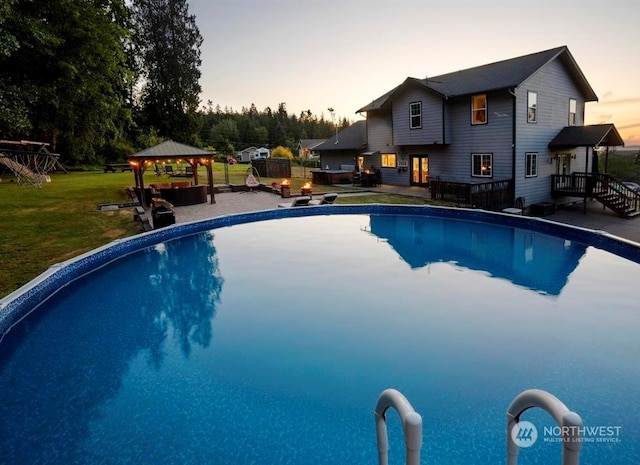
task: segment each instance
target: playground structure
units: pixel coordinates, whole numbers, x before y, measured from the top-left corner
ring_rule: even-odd
[[[19,141],[0,140],[0,163],[8,168],[16,178],[19,186],[42,187],[42,182],[51,182],[48,173],[59,168],[66,172],[60,163],[58,154],[49,152],[47,148],[48,143],[23,140]]]

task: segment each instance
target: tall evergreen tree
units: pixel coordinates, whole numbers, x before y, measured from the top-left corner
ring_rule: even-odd
[[[127,120],[127,115],[123,108],[128,76],[122,45],[128,33],[126,26],[127,10],[123,0],[11,0],[0,6],[0,107],[9,111],[0,111],[0,136],[9,138],[26,137],[51,143],[54,149],[62,154],[65,162],[76,163],[97,161],[97,148],[108,140],[116,138]]]
[[[195,16],[189,14],[187,0],[134,0],[132,5],[136,39],[141,64],[142,82],[139,104],[143,124],[157,129],[160,135],[185,143],[197,143],[198,123],[197,113],[199,105],[200,83],[200,47],[203,40],[195,21]]]

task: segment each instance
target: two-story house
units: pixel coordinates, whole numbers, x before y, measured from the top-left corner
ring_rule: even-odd
[[[552,186],[553,181],[560,187],[569,180],[563,177],[577,172],[590,173],[598,170],[593,161],[595,147],[623,145],[623,141],[612,124],[584,126],[585,104],[597,100],[597,96],[566,46],[451,73],[422,79],[410,78],[357,111],[366,115],[367,133],[367,148],[358,158],[358,167],[379,166],[384,184],[431,186],[432,195],[483,198],[482,192],[495,192],[492,205],[480,205],[493,207],[513,203],[516,198],[526,198],[526,204],[551,201],[568,194]],[[587,197],[584,192],[577,197]]]

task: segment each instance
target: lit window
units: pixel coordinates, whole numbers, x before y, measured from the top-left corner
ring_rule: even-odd
[[[537,123],[537,93],[535,92],[529,91],[527,97],[527,123]]]
[[[576,119],[577,103],[575,99],[569,99],[569,111],[568,126],[572,126],[576,125]]]
[[[537,153],[526,153],[526,170],[525,177],[533,177],[537,176]]]
[[[480,94],[472,96],[472,112],[471,116],[472,124],[487,124],[487,101],[486,94]]]
[[[413,129],[421,128],[422,124],[421,113],[421,102],[414,102],[410,104],[410,128]]]
[[[381,166],[384,167],[391,168],[395,168],[396,166],[396,154],[382,154],[381,157]]]
[[[472,154],[472,176],[477,177],[492,177],[492,154]]]

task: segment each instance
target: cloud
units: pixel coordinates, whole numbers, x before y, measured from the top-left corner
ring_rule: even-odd
[[[626,130],[636,128],[640,128],[640,122],[635,122],[637,123],[632,123],[627,125],[621,126],[617,126],[615,127],[619,130]]]
[[[599,101],[598,104],[601,105],[622,105],[629,104],[640,103],[640,97],[631,97],[629,98],[625,98],[616,100],[604,101]]]
[[[610,122],[613,116],[613,114],[599,114],[596,118],[600,123],[601,124],[607,123]]]

